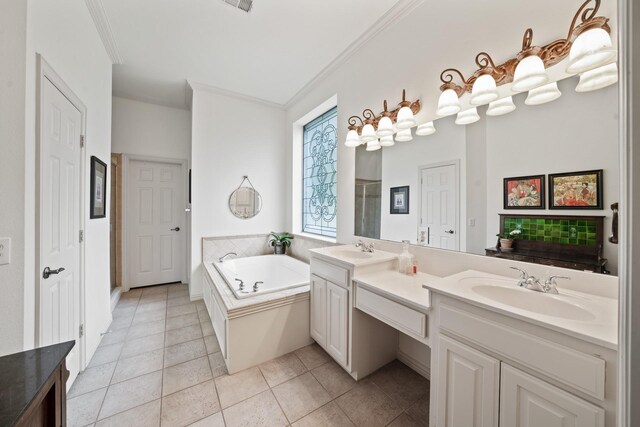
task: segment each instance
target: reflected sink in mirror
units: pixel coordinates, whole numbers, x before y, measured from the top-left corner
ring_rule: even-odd
[[[370,259],[375,255],[372,253],[359,251],[357,250],[352,250],[340,249],[338,250],[331,251],[331,254],[339,258],[358,259]]]
[[[473,282],[470,289],[477,295],[505,305],[543,315],[565,319],[579,321],[593,321],[597,317],[589,311],[580,306],[577,302],[571,301],[571,297],[538,292],[517,287],[516,280],[512,281],[511,287],[504,285],[509,281],[484,278],[465,278],[459,282]],[[495,282],[500,282],[500,284],[495,284]]]

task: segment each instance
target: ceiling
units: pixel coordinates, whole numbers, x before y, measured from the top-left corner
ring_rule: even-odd
[[[180,108],[186,108],[186,80],[192,81],[277,104],[285,104],[343,53],[390,20],[390,16],[399,14],[417,1],[413,0],[328,0],[314,1],[292,0],[254,0],[252,12],[246,13],[227,4],[222,0],[109,0],[103,2],[104,14],[123,64],[113,65],[113,95]]]

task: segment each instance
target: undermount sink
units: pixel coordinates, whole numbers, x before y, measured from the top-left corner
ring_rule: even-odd
[[[373,253],[351,250],[339,249],[341,250],[335,250],[330,253],[335,256],[340,258],[361,259],[367,259],[373,257]]]
[[[565,300],[560,296],[533,291],[516,287],[516,280],[513,281],[513,287],[509,287],[492,284],[488,284],[489,280],[483,280],[479,278],[466,278],[461,281],[472,280],[479,282],[471,287],[471,290],[479,296],[516,308],[543,315],[578,321],[592,321],[596,319],[595,315],[573,302]]]

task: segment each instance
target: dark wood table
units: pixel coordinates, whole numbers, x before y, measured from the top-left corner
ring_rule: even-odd
[[[75,344],[75,340],[67,342],[0,357],[0,426],[66,426],[66,383],[69,373],[66,368],[65,359]]]

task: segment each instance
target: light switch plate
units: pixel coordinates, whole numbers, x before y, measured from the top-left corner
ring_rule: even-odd
[[[11,238],[0,238],[0,265],[5,265],[10,263],[11,261]]]

